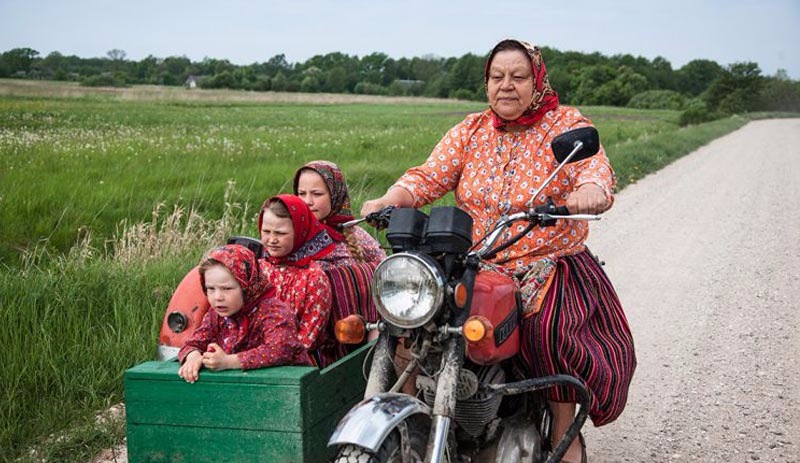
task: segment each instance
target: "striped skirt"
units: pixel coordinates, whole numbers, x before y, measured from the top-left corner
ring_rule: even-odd
[[[610,423],[622,413],[627,400],[628,390],[636,365],[632,335],[619,300],[605,273],[588,250],[573,256],[564,256],[558,260],[556,274],[539,313],[525,319],[522,324],[521,352],[515,363],[517,374],[523,377],[538,377],[556,374],[566,374],[579,378],[590,392],[591,400],[589,415],[596,427]],[[558,402],[577,402],[574,391],[566,386],[547,389],[547,399]]]

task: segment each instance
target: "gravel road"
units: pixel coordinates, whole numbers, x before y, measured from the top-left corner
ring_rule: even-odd
[[[800,235],[800,119],[753,121],[740,130],[719,139],[622,191],[617,197],[615,206],[600,222],[593,224],[589,247],[603,260],[624,304],[636,343],[638,365],[626,410],[617,421],[602,428],[585,428],[590,462],[800,462]],[[127,461],[124,446],[113,455],[110,450],[93,462]]]
[[[635,338],[638,362],[626,410],[616,422],[598,429],[588,425],[585,431],[590,462],[800,462],[800,234],[800,119],[757,121],[702,148],[621,192],[604,220],[593,225],[588,245],[602,259],[623,303]]]

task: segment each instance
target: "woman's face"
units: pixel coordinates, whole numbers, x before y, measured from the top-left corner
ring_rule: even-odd
[[[205,271],[204,276],[207,298],[210,305],[220,316],[229,317],[240,311],[244,304],[243,290],[230,271],[224,265],[213,265]]]
[[[312,212],[318,220],[322,221],[330,215],[332,207],[331,196],[327,186],[321,176],[316,172],[309,170],[303,170],[300,175],[297,186],[297,194],[309,207]]]
[[[496,53],[490,65],[487,84],[487,95],[490,105],[499,116],[506,120],[514,120],[521,116],[530,106],[533,96],[533,78],[530,60],[526,54],[519,50],[505,50]]]
[[[294,243],[294,231],[293,224],[290,218],[281,218],[275,215],[270,209],[264,211],[262,219],[262,224],[260,232],[261,236],[261,240],[270,256],[278,258],[287,256],[292,250]]]

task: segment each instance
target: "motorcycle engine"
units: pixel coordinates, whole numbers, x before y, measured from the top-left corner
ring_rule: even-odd
[[[505,372],[498,364],[485,366],[475,366],[472,370],[464,368],[459,373],[455,419],[461,429],[472,437],[478,437],[482,435],[490,422],[495,419],[503,396],[486,392],[479,385],[484,384],[500,384],[505,382]],[[429,377],[419,376],[417,380],[417,386],[422,390],[425,402],[432,407],[435,399],[436,385],[434,380]]]

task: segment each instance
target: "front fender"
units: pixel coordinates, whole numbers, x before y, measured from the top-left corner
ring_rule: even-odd
[[[431,415],[431,410],[429,406],[415,397],[399,393],[382,393],[364,400],[351,409],[339,423],[327,445],[354,444],[376,453],[383,442],[395,427],[411,415],[420,414]]]

